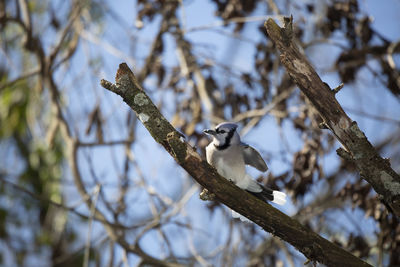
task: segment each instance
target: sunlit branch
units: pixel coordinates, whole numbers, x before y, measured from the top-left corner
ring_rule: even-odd
[[[285,28],[280,28],[272,19],[268,19],[265,24],[269,36],[280,51],[280,59],[282,63],[291,77],[321,116],[325,124],[342,144],[344,148],[338,150],[339,155],[354,162],[362,178],[371,184],[374,189],[380,196],[391,208],[396,215],[400,217],[400,176],[391,168],[390,161],[381,157],[358,126],[356,122],[350,119],[339,104],[335,97],[335,92],[328,87],[320,78],[306,58],[298,49],[296,45],[292,40],[293,33],[292,24],[292,18],[285,18]]]
[[[219,175],[194,149],[184,138],[165,118],[144,91],[132,72],[124,62],[117,71],[115,84],[105,80],[100,81],[103,87],[121,96],[126,103],[134,110],[138,117],[155,140],[165,148],[181,167],[185,169],[197,182],[214,194],[219,201],[261,226],[264,230],[277,236],[290,243],[312,261],[317,261],[332,266],[369,266],[368,264],[308,229],[275,208],[240,189]]]

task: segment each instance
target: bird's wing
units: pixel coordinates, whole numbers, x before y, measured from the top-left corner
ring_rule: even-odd
[[[245,164],[250,165],[254,167],[260,171],[264,172],[268,170],[268,166],[267,165],[263,159],[258,151],[249,145],[244,143],[242,143],[243,151],[243,153]]]

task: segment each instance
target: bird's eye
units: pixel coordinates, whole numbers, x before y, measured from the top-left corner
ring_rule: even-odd
[[[222,133],[226,133],[226,131],[225,130],[221,130],[218,132]]]

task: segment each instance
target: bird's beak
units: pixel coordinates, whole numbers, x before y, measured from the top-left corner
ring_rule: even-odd
[[[205,134],[214,136],[215,135],[217,134],[216,131],[209,129],[207,129],[203,131]]]

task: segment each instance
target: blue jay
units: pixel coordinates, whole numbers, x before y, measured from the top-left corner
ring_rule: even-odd
[[[240,188],[245,190],[264,201],[271,201],[280,205],[284,205],[286,202],[286,194],[282,192],[269,189],[257,183],[251,176],[246,173],[245,165],[250,165],[263,172],[267,171],[268,168],[265,162],[257,150],[250,146],[241,142],[240,137],[236,130],[238,126],[233,123],[225,122],[216,126],[214,130],[208,129],[204,130],[205,134],[212,136],[213,140],[206,148],[206,156],[207,162],[215,168],[219,174],[235,184]],[[232,210],[232,215],[235,217],[241,217],[236,213]]]

